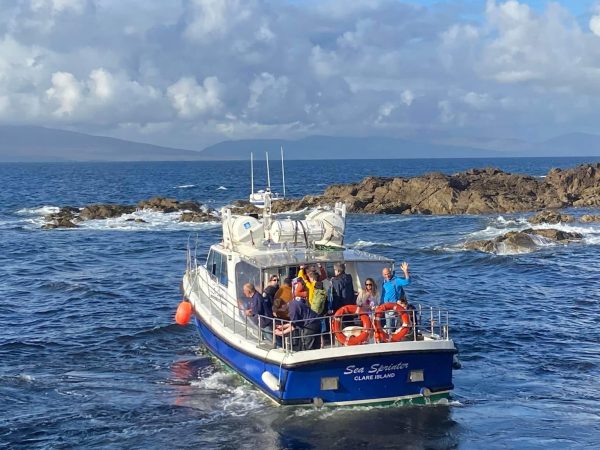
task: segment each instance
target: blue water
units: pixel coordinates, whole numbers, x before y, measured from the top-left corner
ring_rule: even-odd
[[[42,215],[53,207],[105,202],[132,203],[157,195],[202,201],[217,208],[249,192],[249,164],[236,162],[196,162],[190,163],[0,164],[0,448],[358,448],[572,448],[577,449],[600,448],[600,224],[561,226],[584,233],[583,243],[543,247],[530,254],[488,255],[460,250],[466,239],[489,237],[526,226],[527,214],[476,216],[349,216],[346,243],[410,263],[415,280],[408,290],[412,301],[443,306],[451,311],[451,333],[459,346],[463,368],[454,373],[455,389],[451,404],[422,407],[321,410],[273,407],[261,394],[218,365],[203,351],[194,328],[173,325],[173,314],[180,299],[179,284],[185,264],[185,251],[189,235],[200,236],[200,254],[221,237],[218,224],[179,224],[175,216],[144,213],[145,224],[117,220],[93,221],[76,230],[41,230]],[[365,176],[412,176],[431,171],[450,173],[474,167],[495,166],[507,171],[542,176],[552,167],[568,167],[597,160],[586,158],[549,159],[336,161],[286,163],[288,194],[318,193],[331,183],[358,181]],[[280,179],[276,167],[271,174],[276,185]],[[571,210],[576,215],[599,210]]]

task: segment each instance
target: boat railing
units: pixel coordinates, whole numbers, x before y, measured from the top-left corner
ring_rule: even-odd
[[[280,318],[256,315],[248,317],[241,301],[231,296],[203,266],[196,266],[190,273],[191,289],[200,294],[198,298],[201,305],[210,312],[209,325],[222,327],[262,348],[281,348],[287,352],[301,351],[303,343],[313,337],[317,342],[314,348],[326,348],[365,344],[383,344],[390,342],[402,342],[432,340],[449,340],[449,318],[448,311],[440,308],[420,305],[415,309],[406,311],[410,319],[409,324],[402,324],[401,317],[387,317],[380,317],[373,311],[364,311],[359,309],[357,313],[333,316],[327,315],[315,319],[291,321]],[[308,334],[302,330],[316,319],[320,325],[319,332]],[[367,322],[362,320],[363,316],[369,317]],[[282,330],[293,330],[287,334]]]

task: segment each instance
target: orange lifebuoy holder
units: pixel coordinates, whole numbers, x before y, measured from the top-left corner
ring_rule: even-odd
[[[347,305],[338,309],[334,314],[331,326],[337,340],[344,346],[361,344],[368,341],[372,327],[371,321],[367,313],[358,313],[361,321],[363,330],[356,336],[346,336],[342,330],[342,324],[343,316],[352,314],[356,314],[358,309],[357,305]]]
[[[374,324],[375,334],[375,338],[377,342],[400,342],[411,330],[409,314],[405,308],[393,302],[380,304],[375,310]],[[382,324],[385,320],[385,313],[392,310],[396,312],[402,322],[402,326],[399,331],[389,334],[391,333],[386,332]]]

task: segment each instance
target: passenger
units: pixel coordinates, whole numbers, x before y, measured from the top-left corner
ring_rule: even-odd
[[[319,336],[321,331],[321,321],[316,313],[310,309],[304,300],[300,297],[296,297],[289,305],[289,314],[291,323],[276,326],[275,333],[278,336],[284,336],[292,333],[296,330],[299,330],[300,346],[300,350],[309,350],[319,348],[320,344]]]
[[[382,273],[384,280],[382,284],[381,296],[381,300],[380,304],[395,302],[406,297],[403,287],[410,284],[409,266],[407,262],[403,262],[400,267],[404,275],[404,279],[397,277],[389,267],[385,267],[382,271]],[[396,312],[392,310],[385,312],[386,327],[389,332],[397,327]]]
[[[284,320],[289,320],[288,307],[289,302],[292,300],[292,292],[291,281],[289,278],[285,278],[282,283],[281,287],[277,291],[274,296],[273,307],[273,315],[278,318]]]
[[[292,289],[291,282],[290,278],[285,278],[282,283],[281,287],[279,288],[275,294],[275,299],[281,299],[285,302],[287,303],[291,301],[293,297],[292,293]]]
[[[323,281],[316,281],[314,286],[314,290],[312,300],[310,306],[311,309],[321,317],[326,310],[326,305],[328,297],[327,291],[324,287]],[[325,347],[324,335],[327,330],[326,319],[321,319],[321,338],[320,340],[321,348]]]
[[[272,305],[274,301],[276,292],[279,290],[279,277],[276,275],[272,275],[274,276],[271,276],[268,283],[263,292],[263,297],[268,298]]]
[[[248,307],[244,310],[245,315],[249,317],[251,321],[263,331],[263,339],[270,340],[272,339],[272,312],[270,308],[267,308],[266,302],[261,294],[256,289],[253,283],[246,283],[243,287],[243,293],[250,301]]]
[[[330,314],[334,314],[341,307],[355,304],[355,296],[353,282],[352,278],[349,274],[345,273],[345,264],[341,263],[336,263],[334,266],[334,276],[331,281],[332,287],[332,297]],[[354,318],[348,317],[342,317],[342,328],[353,325]]]
[[[303,278],[298,277],[293,280],[292,285],[292,295],[294,299],[298,297],[302,298],[308,304],[307,300],[308,298],[308,289],[305,283]]]
[[[404,297],[399,299],[397,303],[405,309],[408,313],[410,321],[411,331],[409,334],[412,340],[413,334],[412,326],[416,327],[416,333],[419,334],[418,326],[419,324],[419,320],[418,311],[416,307],[408,302],[408,301],[405,295]]]
[[[312,300],[315,282],[322,281],[328,277],[325,270],[321,263],[318,263],[316,268],[312,265],[307,267],[303,265],[300,265],[298,275],[298,277],[301,277],[304,281],[308,290],[308,294],[307,301],[310,306]]]
[[[377,285],[373,279],[374,278],[367,278],[365,281],[364,289],[359,292],[356,302],[357,306],[364,312],[369,312],[373,310],[377,307],[379,303],[379,299],[377,289]]]
[[[330,313],[333,313],[343,306],[350,305],[355,303],[355,296],[353,282],[352,278],[349,274],[345,273],[345,264],[341,263],[336,263],[334,266],[334,276],[331,281],[332,287],[332,303]]]
[[[319,281],[315,281],[314,288],[312,300],[310,304],[310,308],[319,315],[322,315],[325,309],[327,298],[327,293],[324,287],[323,282]]]

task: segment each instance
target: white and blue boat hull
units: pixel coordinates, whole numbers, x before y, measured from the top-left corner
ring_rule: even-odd
[[[386,351],[377,352],[364,352],[360,355],[352,354],[321,353],[318,358],[301,360],[283,357],[279,363],[256,355],[224,340],[197,315],[195,321],[201,337],[209,351],[244,378],[257,387],[278,404],[309,404],[313,403],[331,405],[405,403],[422,403],[448,396],[453,387],[452,380],[452,367],[453,357],[456,352],[453,345],[443,348],[392,350],[396,344],[377,344]]]

